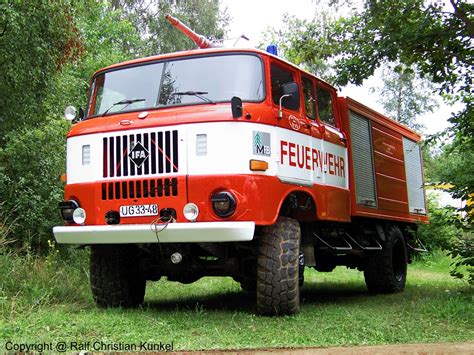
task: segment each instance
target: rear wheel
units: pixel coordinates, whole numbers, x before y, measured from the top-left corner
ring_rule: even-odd
[[[261,236],[259,240],[256,290],[257,304],[257,313],[267,315],[288,315],[297,313],[299,310],[300,293],[299,292],[299,262],[300,240],[301,233],[299,224],[296,220],[285,217],[280,217],[274,225],[264,228]]]
[[[135,307],[143,302],[146,286],[146,280],[140,273],[138,247],[130,245],[95,245],[91,247],[90,264],[90,279],[92,292],[95,303],[100,307]]]
[[[365,281],[369,291],[373,293],[394,293],[403,291],[406,283],[407,267],[407,254],[406,245],[402,234],[398,226],[391,226],[386,234],[386,241],[383,245],[382,251],[374,253],[370,255],[364,272]]]

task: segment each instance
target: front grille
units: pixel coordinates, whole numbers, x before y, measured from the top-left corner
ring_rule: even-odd
[[[117,177],[140,176],[152,174],[174,173],[178,172],[178,130],[164,131],[122,135],[107,137],[103,137],[103,177]],[[130,158],[130,152],[139,142],[143,148],[143,161],[138,160],[138,164]]]
[[[166,178],[164,179],[153,179],[129,181],[121,181],[102,183],[102,200],[128,199],[129,198],[150,198],[168,196],[178,196],[178,182],[177,178]]]

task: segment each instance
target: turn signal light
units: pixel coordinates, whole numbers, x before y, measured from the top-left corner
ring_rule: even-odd
[[[250,170],[255,171],[264,171],[268,170],[268,162],[259,160],[250,160]]]
[[[64,173],[60,175],[60,181],[65,184],[67,183],[67,175],[68,174]]]

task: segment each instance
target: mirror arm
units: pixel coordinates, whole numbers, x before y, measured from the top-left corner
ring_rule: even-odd
[[[281,119],[283,118],[282,103],[282,101],[284,98],[292,96],[292,94],[284,94],[286,95],[282,95],[279,100],[279,114],[278,118]]]

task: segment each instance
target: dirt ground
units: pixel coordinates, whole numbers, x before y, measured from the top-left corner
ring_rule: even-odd
[[[469,354],[474,355],[474,341],[462,343],[441,343],[419,344],[402,344],[388,345],[366,346],[344,347],[314,348],[288,349],[267,349],[218,351],[200,352],[198,353],[213,355],[221,353],[227,355],[235,354],[242,355],[267,355],[271,354],[296,355],[312,354],[323,355],[370,354],[417,354],[421,355],[430,354]]]

